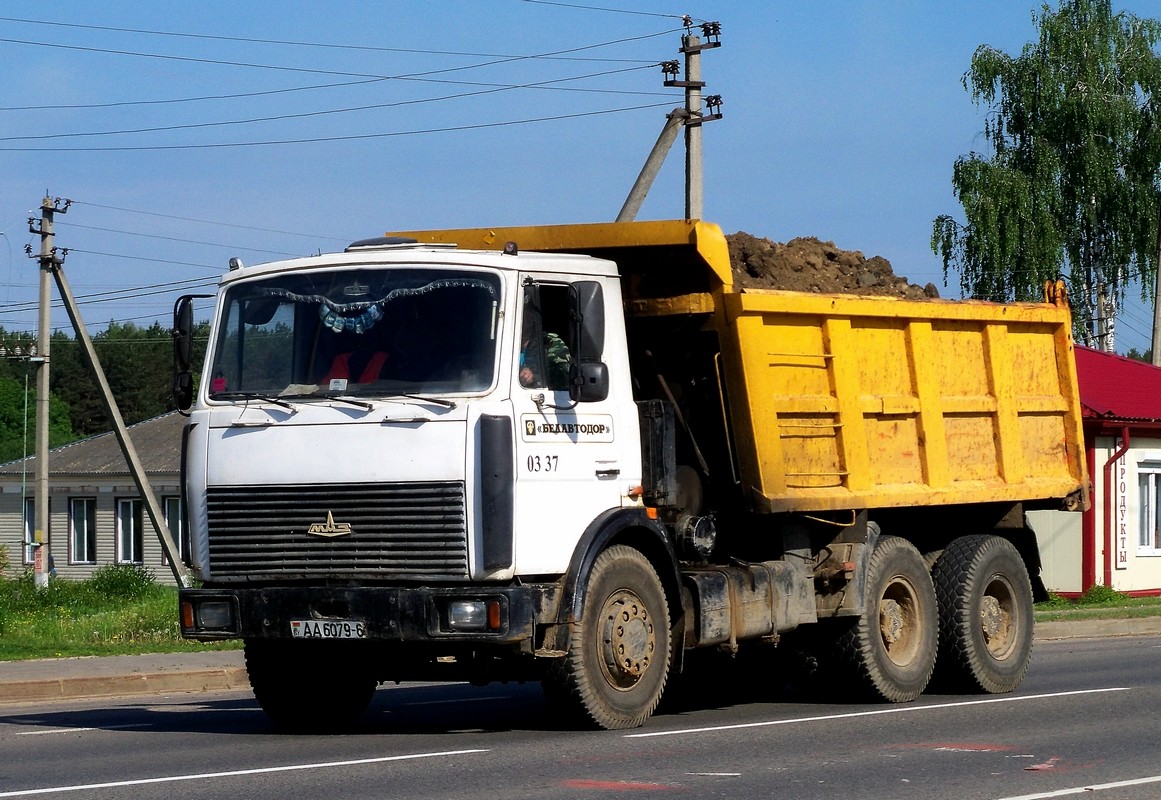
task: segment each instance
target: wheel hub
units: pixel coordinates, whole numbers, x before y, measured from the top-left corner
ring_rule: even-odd
[[[879,612],[881,633],[884,641],[889,645],[893,644],[899,640],[903,632],[904,622],[902,611],[898,601],[891,599],[883,599],[880,604]]]
[[[1008,582],[1000,576],[994,576],[982,596],[980,606],[980,623],[986,648],[993,657],[999,659],[1007,658],[1015,649],[1018,638],[1016,623],[1012,609],[1014,604],[1014,591]]]
[[[622,689],[631,688],[648,671],[656,646],[656,636],[652,620],[645,606],[635,594],[623,589],[611,596],[605,603],[603,618],[602,653],[606,676],[611,684]]]
[[[999,601],[995,597],[987,596],[982,599],[981,610],[981,622],[984,634],[987,639],[993,638],[1000,630],[1002,622],[1002,614]]]

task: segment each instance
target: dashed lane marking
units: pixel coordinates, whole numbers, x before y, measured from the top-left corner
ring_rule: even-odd
[[[489,752],[485,749],[467,749],[348,760],[310,763],[261,768],[168,776],[88,784],[57,786],[0,792],[0,798],[34,796],[97,789],[159,784],[286,772],[373,764],[484,753]]]
[[[899,706],[875,710],[755,722],[630,734],[626,734],[624,738],[649,738],[667,736],[676,736],[764,727],[779,726],[877,716],[888,714],[903,714],[954,708],[967,708],[972,706],[1031,701],[1094,694],[1129,691],[1129,687],[1111,687],[1099,689],[1073,691],[1010,697],[1003,697],[963,702]]]
[[[1001,798],[997,800],[1045,800],[1049,798],[1063,797],[1068,796],[1144,785],[1161,782],[1161,775],[1113,782],[1102,784],[1091,784],[1046,792]]]

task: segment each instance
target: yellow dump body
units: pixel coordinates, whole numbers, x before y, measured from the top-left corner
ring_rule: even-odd
[[[676,221],[395,233],[425,241],[454,242],[465,248],[497,249],[514,240],[522,250],[592,253],[618,262],[623,278],[628,316],[701,315],[716,331],[720,348],[719,376],[737,476],[755,508],[764,511],[814,511],[992,502],[1057,501],[1068,507],[1087,504],[1080,408],[1068,308],[1047,304],[999,304],[965,301],[919,301],[775,291],[733,290],[726,240],[717,226],[699,222]]]
[[[739,463],[756,500],[773,510],[833,509],[1064,498],[1078,492],[1084,484],[1082,434],[1068,310],[1047,305],[1001,305],[972,302],[916,301],[778,292],[724,294],[721,334]]]

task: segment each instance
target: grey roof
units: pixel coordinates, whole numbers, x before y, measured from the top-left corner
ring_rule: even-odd
[[[48,459],[50,476],[81,475],[129,475],[129,469],[115,434],[108,432],[52,449]],[[176,411],[129,426],[128,430],[139,459],[148,474],[178,474],[180,467],[180,451],[182,430],[187,420]],[[0,464],[0,480],[25,473],[31,474],[35,468],[36,456]]]

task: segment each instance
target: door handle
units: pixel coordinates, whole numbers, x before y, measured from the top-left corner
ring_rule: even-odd
[[[594,472],[598,478],[614,478],[619,476],[620,470],[616,468],[612,468],[610,469],[599,469]]]

